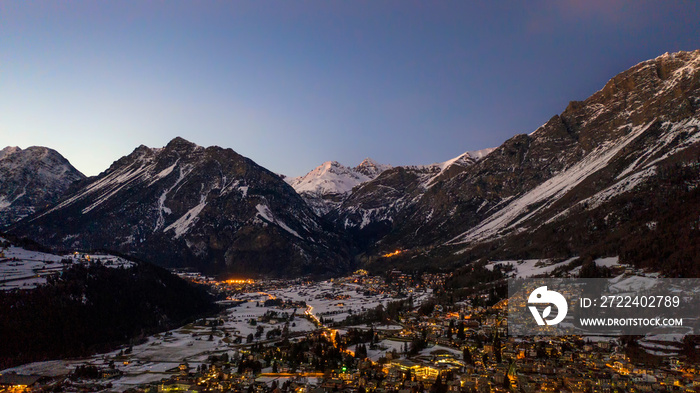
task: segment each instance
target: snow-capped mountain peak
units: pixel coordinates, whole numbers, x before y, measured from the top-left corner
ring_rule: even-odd
[[[392,165],[380,164],[368,157],[363,160],[358,166],[354,168],[355,171],[365,175],[372,179],[376,177],[387,169],[391,169]]]
[[[421,167],[418,168],[427,173],[427,177],[422,180],[421,183],[424,188],[430,188],[439,177],[454,165],[465,168],[484,158],[497,148],[487,148],[473,151],[468,151],[456,157],[446,161],[432,164]]]
[[[351,191],[353,187],[370,179],[369,177],[351,168],[344,166],[336,161],[327,161],[322,164],[303,176],[285,179],[299,194],[307,193],[323,195],[324,194],[342,194]]]
[[[62,156],[54,150],[45,147],[33,146],[25,149],[17,147],[6,147],[0,151],[0,227],[6,226],[50,205],[56,202],[74,181],[82,180],[85,176],[76,169]]]
[[[433,164],[439,167],[441,171],[446,169],[455,164],[466,166],[470,165],[479,160],[485,157],[490,153],[496,149],[494,148],[489,148],[480,150],[472,151],[468,151],[454,158],[441,163]]]
[[[285,179],[307,202],[317,214],[323,215],[339,203],[343,196],[349,194],[353,188],[375,178],[384,171],[392,167],[378,163],[367,157],[361,164],[354,168],[347,167],[336,161],[327,161],[303,176]]]

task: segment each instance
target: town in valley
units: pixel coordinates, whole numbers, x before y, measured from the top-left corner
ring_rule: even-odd
[[[197,273],[179,272],[180,277],[208,288],[217,298],[221,311],[178,328],[137,339],[117,349],[85,358],[37,362],[1,371],[1,391],[85,391],[172,392],[180,391],[305,392],[546,392],[594,392],[695,391],[700,383],[698,363],[683,353],[689,343],[661,337],[650,337],[636,341],[622,337],[509,337],[505,299],[493,285],[476,285],[470,293],[450,291],[451,273],[404,273],[395,269],[379,276],[360,270],[344,277],[324,280],[296,279],[292,280],[234,278],[220,281]],[[492,263],[484,271],[504,268],[525,276],[541,276],[567,265],[572,261],[527,260]],[[618,264],[617,258],[606,258],[595,262],[630,281],[645,273]],[[31,257],[47,259],[48,254],[31,253],[14,247],[9,250],[19,257],[17,265],[31,262]],[[128,267],[127,262],[117,257],[91,256],[112,265]],[[73,263],[90,263],[90,254],[72,254]],[[17,276],[4,282],[5,286],[24,281],[37,279]]]

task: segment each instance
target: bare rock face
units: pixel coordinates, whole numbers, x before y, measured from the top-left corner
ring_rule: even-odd
[[[379,241],[393,230],[395,219],[414,207],[430,189],[436,185],[439,178],[450,178],[458,175],[493,151],[495,149],[486,149],[478,151],[468,152],[445,162],[419,166],[400,166],[384,170],[378,177],[359,185],[326,215],[328,219],[336,223],[339,230],[345,231],[358,245],[362,249],[373,246],[375,242]]]
[[[328,230],[329,225],[315,215],[298,194],[278,176],[231,150],[218,147],[201,147],[177,137],[165,147],[157,149],[140,146],[133,153],[118,160],[106,171],[83,182],[51,209],[22,221],[11,228],[11,232],[29,236],[44,244],[57,248],[100,249],[115,250],[168,267],[191,267],[213,274],[262,274],[279,276],[338,273],[350,269],[350,260],[346,246],[340,236]]]
[[[6,147],[0,151],[0,229],[55,203],[61,197],[71,184],[86,177],[57,152],[49,148],[33,146],[23,150],[18,147]]]

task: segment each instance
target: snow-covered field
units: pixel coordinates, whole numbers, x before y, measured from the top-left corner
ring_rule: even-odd
[[[2,373],[13,371],[22,374],[60,375],[69,373],[80,364],[89,364],[105,367],[113,360],[118,369],[124,372],[124,376],[112,381],[115,391],[123,391],[131,387],[169,377],[181,363],[186,362],[193,368],[207,361],[210,355],[220,355],[224,353],[234,356],[240,346],[233,341],[241,336],[242,344],[246,344],[246,337],[250,334],[254,334],[259,326],[265,329],[261,337],[252,342],[266,341],[265,333],[276,328],[283,328],[284,324],[258,322],[258,318],[269,311],[293,313],[292,309],[281,310],[274,307],[260,306],[269,296],[257,293],[247,295],[244,303],[227,309],[216,318],[209,318],[210,321],[217,319],[223,320],[223,324],[218,326],[214,330],[209,326],[198,324],[189,324],[174,330],[148,337],[145,343],[133,347],[130,354],[119,356],[121,350],[76,360],[62,360],[33,363],[2,371]],[[304,313],[304,309],[298,309],[296,318],[290,323],[289,330],[292,337],[297,333],[315,330],[315,324],[301,317]],[[256,321],[255,325],[250,324],[251,319]]]
[[[72,254],[61,256],[42,252],[26,250],[19,247],[11,246],[4,250],[4,257],[0,258],[0,290],[6,290],[19,288],[24,289],[30,289],[42,284],[46,283],[46,278],[61,271],[65,265],[60,261],[65,260],[71,263],[85,263],[89,261],[98,261],[108,267],[128,267],[134,264],[130,261],[113,255]]]
[[[510,274],[511,276],[519,278],[524,278],[549,274],[556,269],[566,265],[578,258],[576,257],[560,262],[554,262],[548,259],[511,260],[501,261],[494,261],[486,265],[485,268],[491,270],[497,266],[505,267],[510,265],[513,269]]]
[[[490,270],[497,266],[504,268],[509,266],[513,269],[509,272],[509,277],[524,278],[539,276],[545,276],[551,273],[555,270],[568,264],[579,258],[573,257],[566,260],[558,262],[554,260],[546,259],[513,260],[495,261],[489,263],[484,267]],[[613,267],[620,266],[619,261],[619,257],[606,257],[594,260],[597,266],[604,267]],[[578,266],[568,271],[572,276],[576,276],[582,267]]]
[[[255,334],[259,327],[264,328],[261,337],[253,339],[253,343],[267,341],[266,333],[271,330],[284,328],[285,323],[276,321],[262,322],[262,317],[269,312],[292,315],[294,308],[264,307],[265,300],[277,298],[294,301],[306,301],[308,308],[296,308],[295,318],[289,322],[288,331],[292,340],[317,328],[315,324],[303,316],[309,311],[318,317],[331,318],[335,321],[340,321],[350,314],[350,309],[358,313],[393,300],[387,295],[364,295],[359,285],[346,283],[324,282],[290,286],[266,292],[245,293],[236,297],[237,306],[227,308],[215,318],[209,318],[208,321],[222,321],[216,328],[199,323],[191,324],[163,333],[148,337],[144,343],[133,347],[131,353],[121,356],[119,350],[82,359],[49,361],[33,363],[2,371],[2,373],[14,371],[20,374],[59,375],[67,374],[80,364],[90,364],[105,368],[112,360],[118,369],[124,372],[123,376],[111,381],[115,391],[123,391],[135,386],[169,377],[181,363],[186,362],[193,368],[207,361],[210,356],[226,353],[230,356],[235,356],[241,346],[246,345],[248,335]],[[376,357],[384,356],[385,351],[395,349],[401,353],[403,342],[385,340],[381,346],[383,352],[377,349]],[[423,292],[414,294],[416,305],[430,293]],[[401,329],[399,325],[382,326],[382,329]],[[234,343],[238,337],[242,340],[241,344]]]
[[[391,301],[396,301],[389,294],[365,295],[365,288],[359,284],[325,281],[308,285],[295,285],[279,290],[271,291],[271,294],[283,299],[297,301],[304,301],[310,307],[310,311],[319,318],[323,317],[324,321],[330,319],[335,322],[340,322],[352,314],[357,314],[376,307],[380,304],[384,306]],[[430,291],[413,293],[414,304],[418,305],[430,296]]]
[[[56,273],[62,269],[64,265],[60,262],[62,257],[51,254],[25,250],[18,247],[11,246],[4,251],[5,258],[0,258],[0,289],[31,288],[46,282],[46,276]]]
[[[404,341],[393,340],[391,339],[386,339],[377,343],[376,349],[371,349],[369,344],[364,344],[367,348],[367,357],[375,362],[381,358],[394,351],[399,354],[403,353],[405,348],[404,345],[409,345],[411,344]],[[351,345],[348,349],[354,353],[355,353],[357,349],[357,345]]]

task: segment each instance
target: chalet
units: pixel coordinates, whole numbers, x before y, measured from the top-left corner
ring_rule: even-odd
[[[0,391],[19,391],[17,392],[31,391],[41,377],[42,376],[30,375],[22,375],[11,372],[10,373],[0,374]]]

